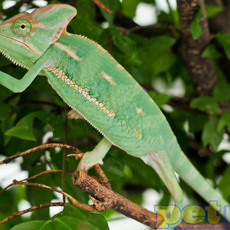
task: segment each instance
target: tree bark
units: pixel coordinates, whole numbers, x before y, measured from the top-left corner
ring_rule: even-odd
[[[208,23],[205,11],[205,8],[203,0],[177,0],[178,11],[181,25],[182,41],[180,49],[180,52],[182,59],[186,66],[190,75],[192,81],[195,87],[195,91],[197,95],[208,95],[212,93],[212,90],[217,80],[217,75],[214,64],[213,60],[209,59],[205,59],[200,56],[206,47],[210,42],[211,38],[208,26]],[[191,23],[193,22],[195,13],[196,13],[200,5],[203,15],[200,23],[202,28],[202,34],[198,40],[194,40],[191,33]]]

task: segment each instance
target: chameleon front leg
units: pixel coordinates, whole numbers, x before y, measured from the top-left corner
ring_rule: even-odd
[[[78,169],[87,171],[92,167],[97,164],[103,164],[103,162],[102,160],[105,156],[111,147],[113,145],[105,138],[103,138],[96,146],[92,151],[88,152],[85,153],[78,166]]]
[[[166,154],[164,153],[157,154],[155,153],[151,153],[141,158],[142,158],[146,164],[152,166],[163,181],[166,186],[171,194],[175,203],[172,212],[169,210],[166,210],[167,214],[162,208],[164,207],[159,206],[156,211],[161,214],[162,214],[165,220],[164,221],[161,225],[156,227],[163,229],[172,229],[174,228],[180,223],[181,219],[181,211],[183,208],[183,193],[176,178],[175,174],[169,161]],[[172,214],[169,215],[168,211]]]
[[[43,68],[45,63],[47,60],[46,56],[43,55],[30,69],[23,77],[23,78],[19,80],[5,73],[0,71],[0,84],[7,88],[15,93],[19,93],[24,91],[32,82],[40,72]]]

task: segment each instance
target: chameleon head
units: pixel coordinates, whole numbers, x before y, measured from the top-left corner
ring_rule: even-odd
[[[57,40],[66,29],[67,26],[71,20],[76,14],[76,10],[74,7],[64,4],[52,4],[41,8],[37,9],[30,14],[28,13],[22,13],[15,16],[7,20],[0,25],[0,52],[17,64],[27,68],[30,68],[42,54],[46,51],[49,46]]]

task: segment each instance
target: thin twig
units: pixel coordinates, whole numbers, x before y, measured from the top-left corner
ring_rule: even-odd
[[[30,207],[32,208],[25,209],[25,210],[13,213],[13,214],[6,218],[1,221],[0,220],[0,225],[1,225],[9,221],[26,213],[36,210],[44,208],[47,208],[57,206],[64,206],[68,204],[72,204],[71,203],[57,202],[53,202],[55,203],[50,203],[42,204],[35,206]]]
[[[52,148],[57,147],[67,149],[73,151],[77,154],[79,154],[79,157],[82,153],[77,148],[69,145],[57,143],[49,143],[47,144],[41,145],[36,147],[23,152],[6,158],[2,161],[0,161],[0,165],[2,164],[6,164],[19,157],[21,157],[29,154],[39,150]]]
[[[73,198],[72,196],[65,192],[55,188],[53,188],[49,186],[43,184],[37,183],[25,182],[14,180],[13,179],[13,184],[16,185],[26,185],[39,187],[50,190],[56,192],[60,193],[68,198],[69,198],[73,205],[90,212],[96,212],[98,211],[94,206],[90,205],[84,204]]]
[[[72,174],[73,172],[65,170],[47,170],[32,176],[21,180],[22,182],[25,181],[33,179],[45,174],[51,173],[62,172]],[[1,190],[0,189],[0,194],[9,188],[15,185],[13,184],[15,183],[11,183],[11,184]]]
[[[100,0],[93,0],[95,3],[105,11],[110,14],[112,13],[112,10],[111,10],[104,5]]]
[[[64,173],[62,172],[71,174],[74,172],[65,170],[58,169],[56,170],[50,170],[44,171],[42,172],[27,178],[20,181],[24,181],[34,179],[42,175],[50,173],[54,173],[59,172]]]

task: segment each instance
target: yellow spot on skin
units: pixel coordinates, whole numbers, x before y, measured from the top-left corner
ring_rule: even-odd
[[[56,67],[49,63],[45,68],[53,73],[64,82],[68,85],[73,88],[77,91],[85,98],[89,101],[93,103],[99,108],[107,114],[110,118],[114,118],[116,114],[108,109],[108,107],[107,109],[103,103],[99,103],[96,98],[93,98],[89,93],[89,89],[87,88],[83,88],[77,85],[75,82],[68,78],[63,70],[55,68]]]
[[[144,111],[143,113],[142,108],[138,107],[140,108],[136,108],[137,113],[143,116],[144,115]]]
[[[135,136],[139,139],[143,138],[142,137],[142,134],[138,131],[136,129],[135,134]]]
[[[101,77],[107,80],[111,85],[111,86],[115,86],[115,82],[114,82],[112,77],[107,74],[103,71],[101,73]]]
[[[68,46],[66,46],[58,42],[57,42],[53,44],[55,45],[54,46],[58,47],[60,49],[65,52],[66,52],[67,55],[78,61],[82,61],[82,58],[78,57],[80,56],[77,56],[76,52],[72,47]]]

